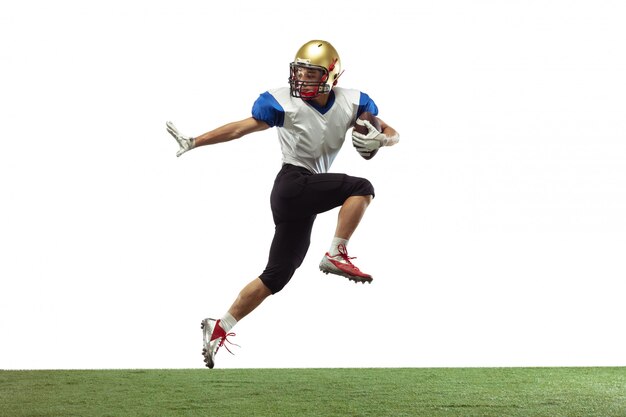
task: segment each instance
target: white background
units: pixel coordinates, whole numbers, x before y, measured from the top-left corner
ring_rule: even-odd
[[[345,71],[340,85],[364,90],[378,103],[381,118],[401,132],[401,144],[381,151],[373,161],[362,160],[347,141],[332,170],[370,178],[378,193],[349,246],[358,266],[375,276],[373,285],[359,285],[318,272],[317,264],[333,238],[337,209],[318,216],[308,256],[289,285],[235,327],[236,356],[220,351],[217,367],[398,367],[626,365],[624,281],[626,245],[626,7],[622,1],[387,1],[312,2],[100,1],[4,1],[0,7],[0,194],[0,369],[81,368],[202,368],[200,319],[223,315],[241,288],[263,271],[273,231],[268,194],[281,161],[275,130],[257,133],[234,142],[198,149],[176,159],[177,144],[165,131],[165,122],[172,119],[183,133],[195,135],[249,115],[253,101],[267,89],[286,85],[289,64],[300,45],[315,37],[331,41],[340,53]]]

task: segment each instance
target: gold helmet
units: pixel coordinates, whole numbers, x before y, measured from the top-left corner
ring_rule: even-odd
[[[321,40],[313,40],[304,44],[298,51],[295,57],[294,62],[290,63],[290,72],[289,83],[292,97],[300,97],[306,100],[311,99],[323,94],[329,94],[342,72],[340,58],[335,48],[328,42]]]

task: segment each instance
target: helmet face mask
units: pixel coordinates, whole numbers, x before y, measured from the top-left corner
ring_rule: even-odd
[[[317,97],[322,94],[326,94],[330,92],[330,88],[326,82],[328,75],[328,71],[325,67],[316,66],[294,62],[290,63],[290,76],[289,80],[292,96],[301,98],[307,100]]]
[[[303,45],[296,54],[294,61],[290,65],[290,72],[289,83],[292,96],[301,98],[305,100],[309,100],[330,92],[341,74],[341,66],[338,54],[334,47],[329,42],[318,40],[313,40]]]

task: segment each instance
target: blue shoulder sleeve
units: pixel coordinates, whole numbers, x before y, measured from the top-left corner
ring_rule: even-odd
[[[377,106],[373,100],[365,93],[361,92],[360,97],[359,104],[357,112],[357,118],[364,112],[369,112],[376,116],[378,114],[378,110]]]
[[[285,114],[283,108],[269,92],[265,92],[259,96],[257,100],[254,103],[252,109],[252,117],[258,120],[264,121],[266,123],[271,127],[277,126],[282,127],[284,123],[284,118]]]

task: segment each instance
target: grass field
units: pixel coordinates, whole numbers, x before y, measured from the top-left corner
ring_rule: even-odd
[[[5,417],[58,417],[205,416],[240,417],[257,416],[288,417],[311,416],[431,416],[543,416],[547,417],[574,416],[626,417],[626,368],[436,368],[430,369],[394,368],[388,369],[267,369],[123,370],[25,371],[0,371],[0,416]]]

